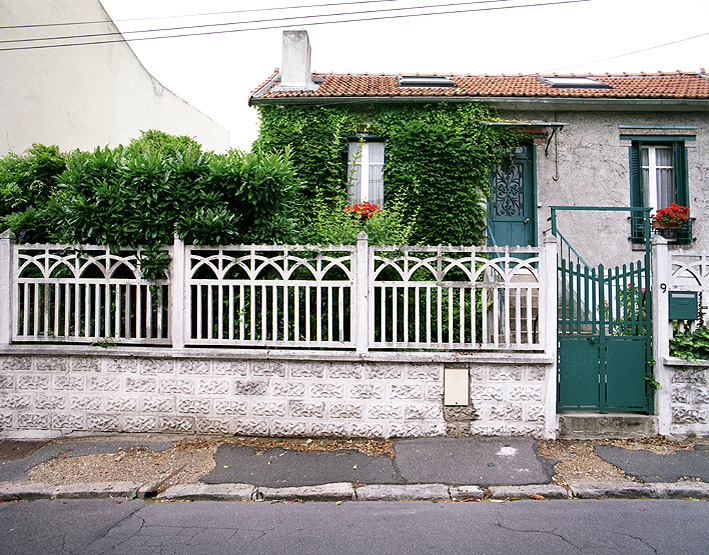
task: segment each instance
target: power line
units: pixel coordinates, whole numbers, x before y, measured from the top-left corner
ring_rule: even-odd
[[[660,48],[684,42],[709,35],[709,31],[698,35],[696,35],[680,39],[666,43],[649,47],[634,51],[585,62],[580,63],[557,68],[543,71],[544,73],[548,73],[556,71],[590,64],[610,60],[632,55]]]
[[[266,19],[259,19],[247,21],[213,23],[205,24],[130,31],[120,32],[121,31],[46,37],[0,40],[0,44],[7,43],[17,43],[56,40],[83,39],[122,35],[128,39],[127,35],[176,31],[182,31],[192,29],[201,29],[231,26],[290,21],[297,21],[325,17],[335,17],[415,10],[482,4],[511,2],[515,0],[467,0],[469,1],[441,4],[412,6],[412,7],[393,8],[311,15],[294,16]]]
[[[340,2],[294,6],[263,8],[254,8],[242,10],[237,10],[199,13],[193,14],[180,14],[160,16],[133,18],[70,22],[49,23],[41,24],[31,24],[7,26],[0,26],[0,29],[17,29],[47,27],[69,26],[112,23],[121,22],[143,21],[164,19],[197,17],[255,12],[261,12],[291,10],[361,4],[388,3],[398,2],[402,0],[360,0],[351,2]]]
[[[119,39],[61,44],[53,44],[30,46],[17,46],[5,48],[0,48],[0,52],[7,52],[17,50],[36,50],[48,48],[57,48],[73,46],[82,46],[151,40],[215,35],[251,31],[262,31],[272,29],[281,29],[295,26],[291,25],[272,25],[242,29],[228,29],[216,31],[206,31],[198,33],[182,33],[178,34],[143,37],[126,38],[120,33],[106,33],[102,34],[56,37],[48,37],[41,39],[20,39],[13,41],[0,41],[1,42],[18,42],[30,40],[57,40],[75,38],[90,38],[98,36],[122,35]],[[365,21],[376,21],[414,17],[503,10],[521,8],[531,8],[564,4],[575,4],[592,0],[562,0],[554,2],[543,2],[511,6],[497,6],[485,8],[475,8],[411,14],[388,15],[350,19],[343,19],[332,21],[317,21],[297,23],[298,26],[307,26],[324,25],[338,23],[353,23]],[[194,26],[170,29],[162,29],[139,31],[132,31],[132,33],[141,33],[200,28],[208,26],[243,25],[256,23],[291,20],[299,20],[314,17],[335,17],[368,13],[380,13],[390,11],[399,11],[403,9],[422,9],[447,6],[445,5],[423,6],[385,10],[371,10],[367,12],[347,12],[340,14],[325,14],[317,16],[306,16],[253,21],[213,24],[202,26]],[[480,0],[476,2],[465,2],[455,3],[450,5],[462,5],[506,2],[512,0]]]

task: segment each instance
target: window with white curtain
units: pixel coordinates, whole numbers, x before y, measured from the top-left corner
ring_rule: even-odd
[[[348,183],[349,201],[355,203],[366,201],[372,204],[382,206],[384,201],[383,167],[384,163],[384,143],[380,141],[358,141],[349,143],[348,162]]]
[[[643,189],[643,197],[647,206],[656,209],[669,207],[676,199],[675,193],[673,151],[672,146],[643,146],[641,150],[641,162]]]

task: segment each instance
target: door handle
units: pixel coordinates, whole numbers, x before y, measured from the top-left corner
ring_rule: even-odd
[[[530,219],[525,219],[523,223],[525,224],[529,224],[530,223]]]

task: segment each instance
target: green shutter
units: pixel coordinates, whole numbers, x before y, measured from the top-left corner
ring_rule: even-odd
[[[683,142],[674,142],[673,147],[674,181],[675,189],[675,202],[681,206],[689,206],[689,192],[687,164],[687,152]],[[681,228],[677,233],[676,237],[679,244],[691,244],[692,240],[692,227],[691,222]]]
[[[642,163],[642,157],[641,153],[642,145],[642,141],[634,141],[631,146],[629,155],[630,177],[630,205],[633,207],[644,207],[641,161]],[[639,212],[635,212],[631,214],[631,240],[635,243],[642,243],[644,240],[644,220],[643,213]]]
[[[689,206],[688,180],[687,177],[687,155],[685,145],[681,142],[674,142],[673,147],[674,175],[675,193],[675,202],[681,206]]]

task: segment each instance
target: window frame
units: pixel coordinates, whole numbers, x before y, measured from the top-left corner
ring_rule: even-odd
[[[365,201],[382,206],[385,200],[385,187],[383,173],[386,156],[386,144],[383,138],[378,136],[363,135],[359,136],[349,137],[347,145],[347,194],[348,202],[355,203],[360,203]],[[370,171],[373,166],[380,166],[382,171],[381,183],[381,187],[377,194],[373,196],[371,187],[372,183]],[[382,158],[381,162],[370,162],[370,145],[375,144],[381,145],[382,149]],[[353,162],[352,149],[353,145],[362,149],[362,160],[357,163]],[[356,172],[355,168],[359,168],[359,177],[354,177]],[[358,183],[359,185],[359,199],[356,194]],[[366,184],[366,190],[363,195],[363,189]],[[353,181],[353,179],[358,179],[359,183]]]
[[[649,206],[650,199],[645,199],[643,179],[642,148],[655,146],[672,147],[672,153],[674,188],[674,197],[672,201],[682,206],[689,206],[689,187],[687,165],[687,149],[685,143],[685,137],[659,136],[633,137],[629,152],[630,166],[630,202],[632,207],[640,207]],[[643,221],[644,215],[635,212],[631,217],[631,234],[630,238],[633,243],[643,243],[645,239]],[[691,221],[680,229],[668,235],[668,241],[679,244],[690,244],[692,240]],[[653,206],[654,210],[660,206]],[[657,197],[658,191],[654,191]]]

